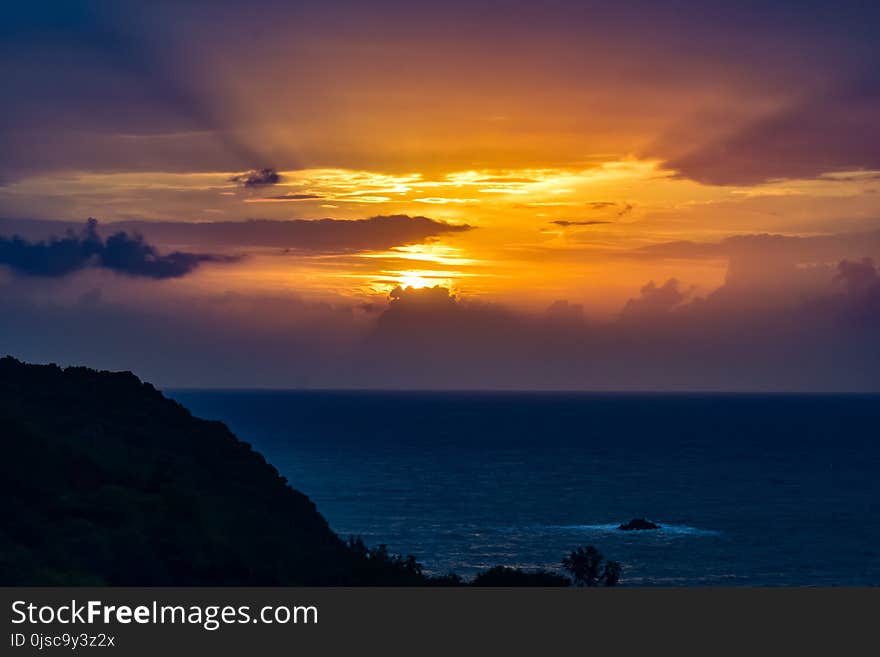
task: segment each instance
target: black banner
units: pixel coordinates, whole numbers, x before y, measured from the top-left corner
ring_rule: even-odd
[[[575,648],[608,650],[620,655],[659,649],[665,654],[712,654],[733,652],[793,654],[801,649],[841,655],[871,645],[880,592],[875,589],[487,589],[179,588],[3,588],[5,631],[3,655],[55,654],[124,655],[359,654],[412,654],[447,652],[457,654],[559,654]]]

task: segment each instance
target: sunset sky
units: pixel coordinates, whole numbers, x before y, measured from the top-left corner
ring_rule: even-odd
[[[863,2],[379,2],[59,2],[22,4],[6,9],[0,43],[4,98],[0,136],[0,350],[26,358],[133,370],[164,385],[650,389],[869,390],[880,387],[880,277],[880,91],[877,5]],[[40,242],[72,230],[80,261]],[[132,243],[111,240],[121,230]]]

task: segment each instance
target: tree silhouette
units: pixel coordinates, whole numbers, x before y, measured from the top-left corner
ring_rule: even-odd
[[[516,568],[504,566],[495,566],[476,575],[472,582],[473,586],[490,587],[518,587],[522,586],[551,587],[570,586],[571,582],[568,578],[559,574],[543,570],[538,570],[529,572]]]
[[[619,563],[612,561],[605,561],[603,556],[594,546],[578,547],[562,560],[562,568],[571,575],[572,579],[577,586],[593,587],[600,586],[616,586],[620,580],[621,568]]]
[[[615,586],[619,583],[622,570],[621,565],[615,561],[606,561],[601,580],[604,586],[608,587]]]

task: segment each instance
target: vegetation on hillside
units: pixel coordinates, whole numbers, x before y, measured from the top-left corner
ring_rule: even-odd
[[[223,423],[195,418],[186,409],[130,373],[99,372],[85,367],[62,368],[52,365],[29,365],[7,357],[0,360],[0,494],[5,503],[0,506],[0,585],[462,585],[459,576],[427,577],[414,557],[392,555],[385,546],[370,549],[357,537],[345,542],[333,532],[310,499],[294,489],[257,451],[231,433]],[[488,586],[566,586],[572,581],[562,575],[497,567],[479,574],[473,584]],[[594,574],[592,552],[585,563],[568,568],[576,584],[617,583],[620,569]]]

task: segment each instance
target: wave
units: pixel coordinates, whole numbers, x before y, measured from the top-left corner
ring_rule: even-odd
[[[722,535],[720,531],[693,527],[688,525],[668,524],[657,521],[661,528],[654,530],[640,530],[624,531],[619,529],[619,523],[556,525],[552,527],[558,529],[600,533],[613,533],[617,535],[636,536],[649,535],[714,536]]]

